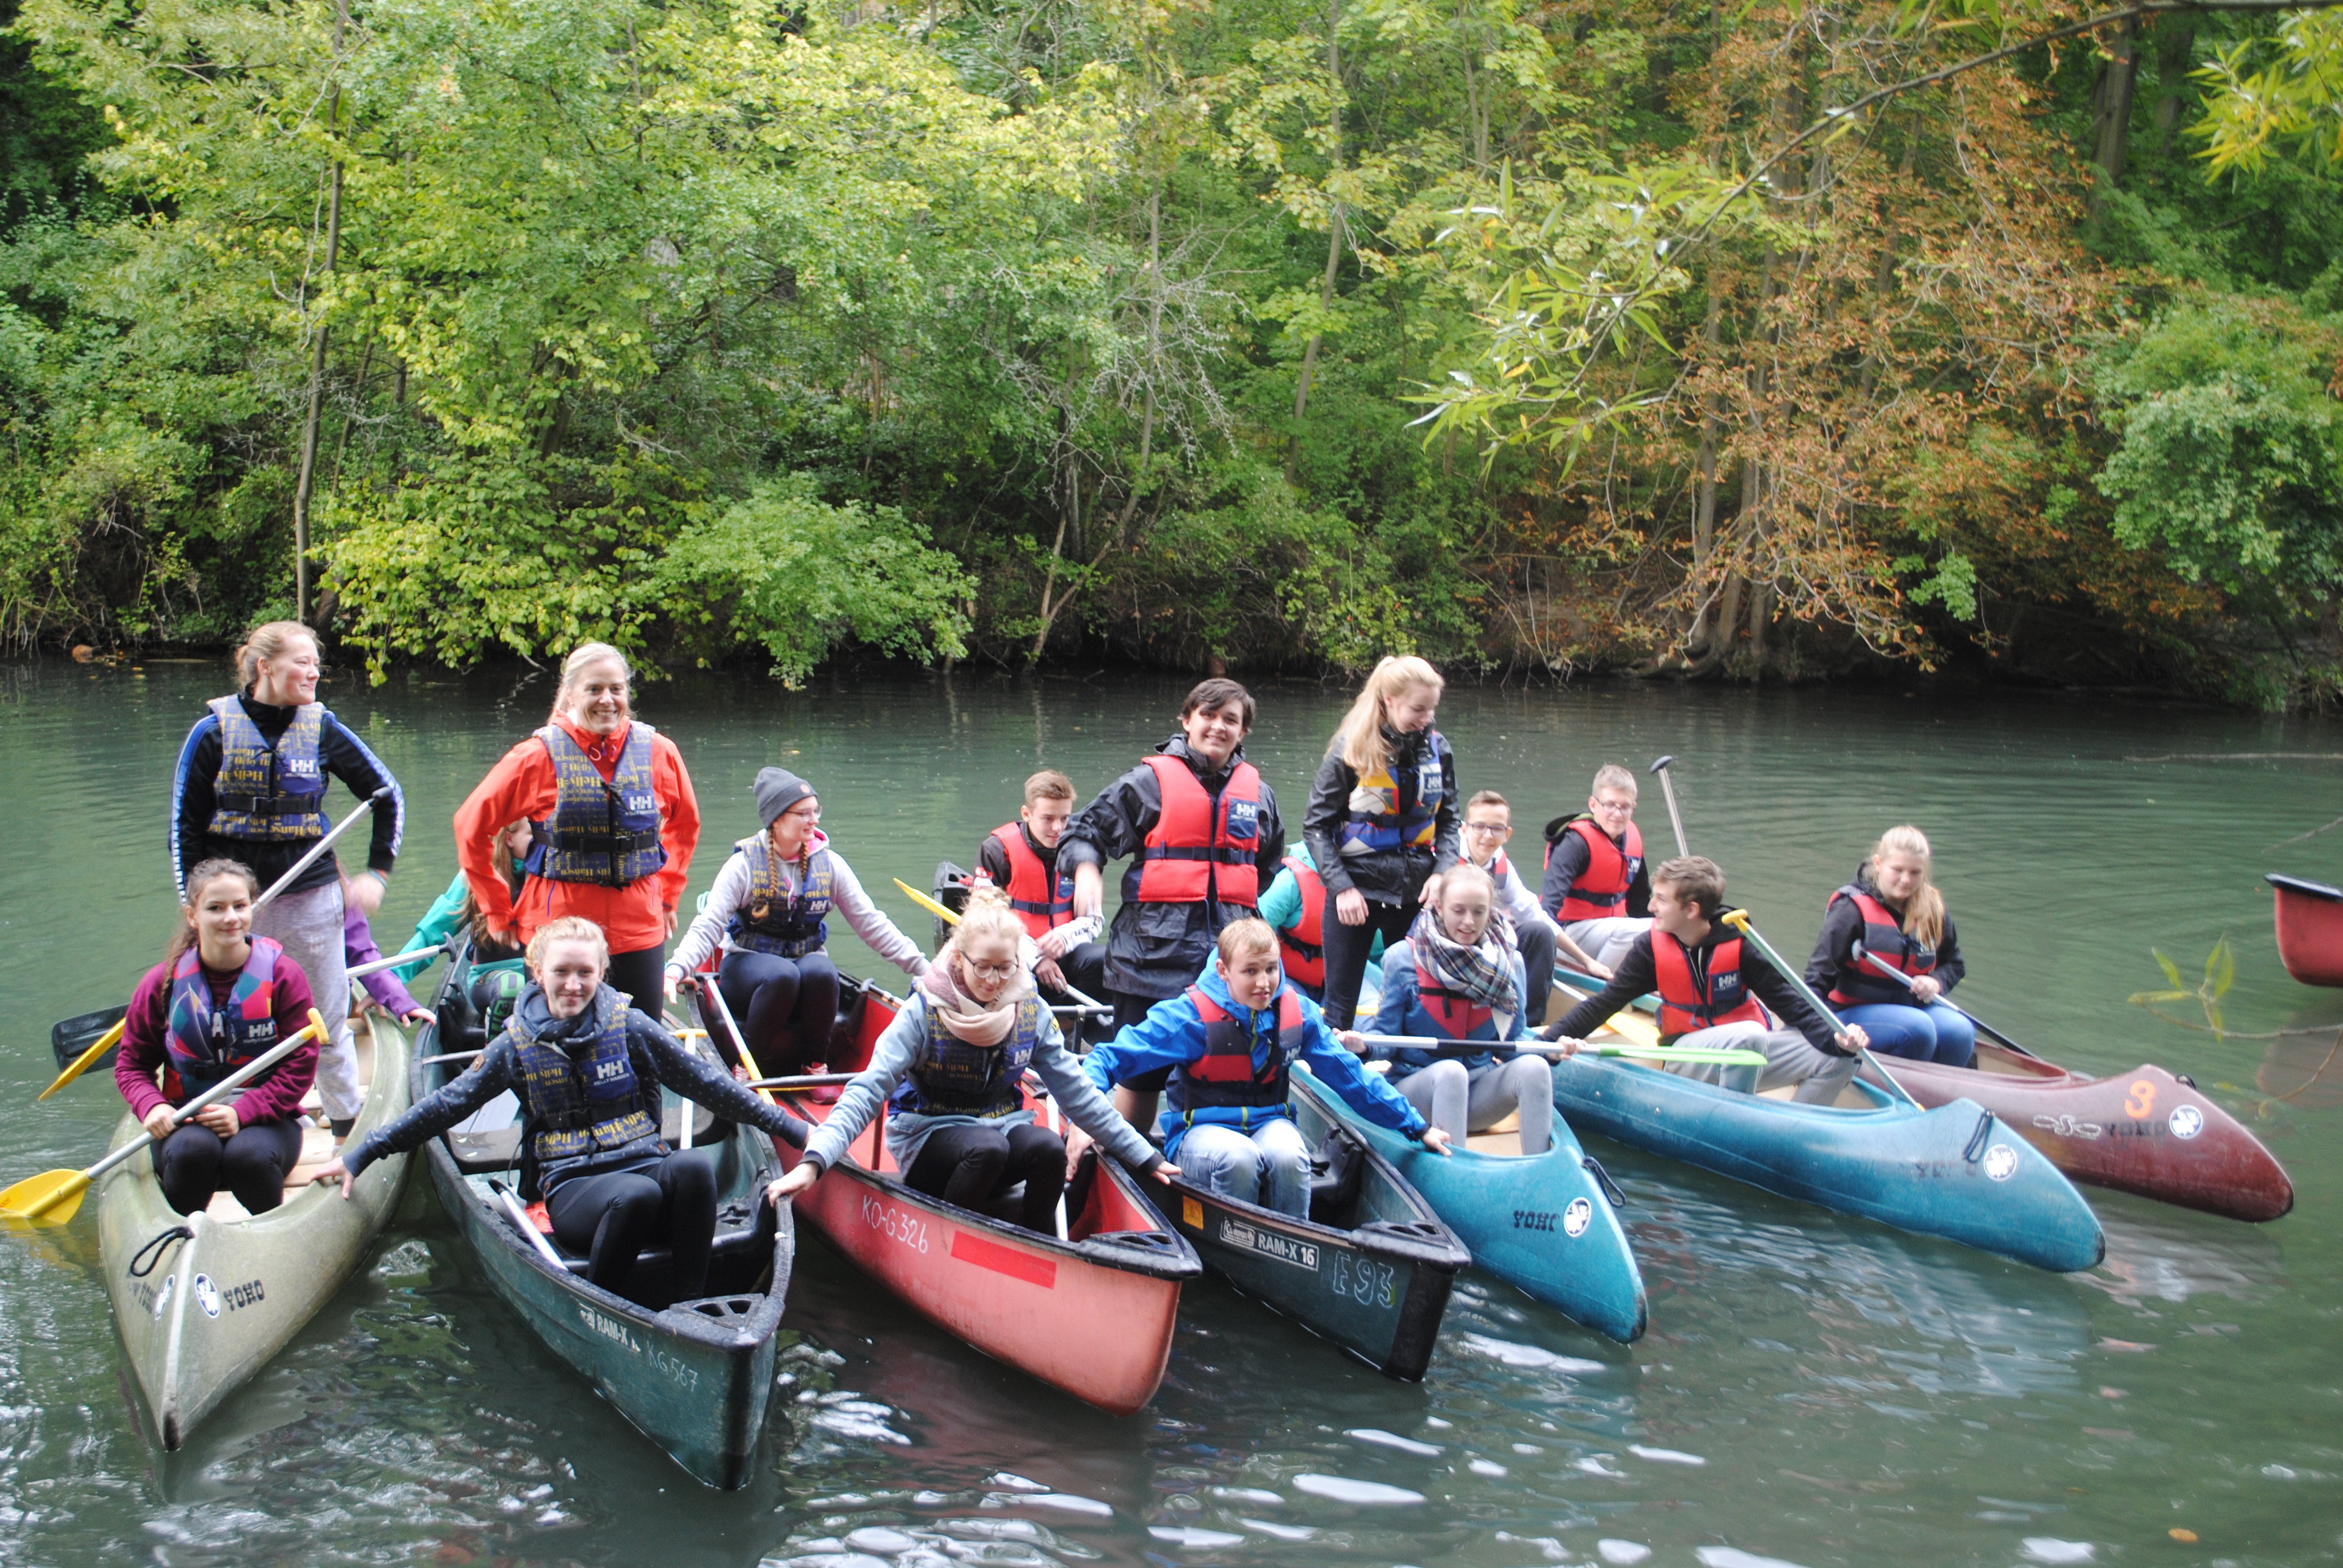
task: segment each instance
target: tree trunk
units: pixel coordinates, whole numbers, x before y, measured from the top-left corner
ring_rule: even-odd
[[[2110,57],[2102,76],[2097,100],[2097,143],[2094,161],[2100,172],[2094,184],[2090,206],[2091,216],[2096,218],[2103,209],[2107,193],[2119,186],[2124,167],[2136,79],[2138,18],[2127,17],[2109,45]]]
[[[324,379],[329,344],[329,326],[319,325],[313,356],[294,506],[296,592],[295,619],[307,622],[309,512],[317,455]],[[343,184],[343,165],[337,159],[329,173],[328,230],[324,274],[329,278],[337,266]],[[347,10],[337,1],[333,39],[337,71],[344,39]],[[339,92],[337,80],[328,101],[328,131],[337,135]]]
[[[1327,65],[1331,92],[1331,156],[1329,178],[1342,170],[1342,85],[1338,40],[1340,0],[1328,0]],[[1321,341],[1320,335],[1313,332],[1307,340],[1294,402],[1294,431],[1290,441],[1286,477],[1289,484],[1297,484],[1302,430]],[[1342,233],[1343,207],[1339,198],[1329,203],[1330,240],[1322,283],[1321,309],[1330,307],[1337,277]]]
[[[2177,132],[2183,109],[2190,97],[2188,76],[2196,38],[2195,21],[2182,15],[2159,18],[2157,56],[2158,95],[2154,112],[2161,147],[2168,151]]]
[[[1714,394],[1704,398],[1702,433],[1695,457],[1696,483],[1692,537],[1694,581],[1702,581],[1713,550],[1717,492],[1716,473],[1718,448],[1723,428],[1722,410]],[[1684,644],[1687,655],[1698,655],[1710,640],[1706,587]],[[1702,336],[1712,354],[1718,342],[1722,301],[1712,282]]]

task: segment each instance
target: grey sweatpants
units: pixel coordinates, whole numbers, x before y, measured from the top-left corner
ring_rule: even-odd
[[[1736,1092],[1750,1093],[1787,1085],[1796,1084],[1795,1101],[1809,1104],[1831,1104],[1856,1071],[1859,1057],[1841,1057],[1815,1049],[1796,1030],[1768,1030],[1756,1021],[1738,1021],[1694,1031],[1671,1041],[1673,1047],[1717,1049],[1739,1046],[1762,1050],[1767,1060],[1764,1068],[1684,1063],[1669,1064],[1667,1070],[1702,1081],[1715,1083]]]
[[[1460,1149],[1470,1131],[1485,1131],[1518,1108],[1521,1151],[1525,1155],[1543,1153],[1551,1146],[1554,1104],[1553,1069],[1542,1057],[1520,1056],[1509,1061],[1493,1062],[1468,1071],[1462,1060],[1439,1060],[1392,1084],[1434,1125],[1443,1130]]]
[[[355,1120],[364,1101],[358,1081],[355,1040],[349,1026],[350,1000],[344,939],[345,907],[339,880],[313,890],[281,896],[262,910],[253,924],[253,934],[276,940],[307,977],[317,1009],[332,1030],[332,1038],[319,1049],[316,1082],[325,1112],[331,1121]]]
[[[1565,935],[1588,955],[1607,968],[1616,968],[1636,939],[1650,928],[1651,922],[1647,918],[1610,917],[1569,922],[1561,928]]]

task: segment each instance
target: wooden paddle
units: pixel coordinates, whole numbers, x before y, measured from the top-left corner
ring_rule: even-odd
[[[1513,1041],[1469,1041],[1430,1037],[1368,1034],[1362,1037],[1367,1045],[1424,1050],[1440,1055],[1464,1055],[1484,1050],[1513,1050],[1527,1054],[1556,1058],[1574,1054],[1560,1045],[1528,1038]],[[1762,1067],[1766,1060],[1762,1052],[1742,1048],[1674,1048],[1586,1044],[1574,1053],[1703,1064]]]
[[[255,900],[249,916],[256,918],[260,911],[283,892],[291,882],[330,849],[348,829],[394,793],[387,785],[364,800],[305,853],[289,869]],[[48,1098],[80,1076],[121,1039],[124,1024],[119,1021],[69,1065],[36,1097],[36,1102]]]
[[[1936,1002],[1966,1017],[1978,1031],[2007,1049],[2032,1059],[2040,1060],[2035,1053],[1947,1000],[1940,990]],[[1856,961],[1896,981],[1908,990],[1914,990],[1912,977],[1895,968],[1875,953],[1866,950],[1862,942],[1853,943],[1852,953]]]
[[[927,910],[950,924],[957,926],[961,919],[959,914],[898,878],[894,879],[898,887]],[[1069,984],[1063,987],[1064,992],[1075,999],[1079,1006],[1072,1009],[1052,1009],[1051,1011],[1068,1011],[1111,1016],[1113,1009]]]
[[[1755,929],[1745,910],[1731,910],[1721,912],[1718,920],[1737,931],[1755,945],[1763,956],[1783,975],[1807,1003],[1842,1030],[1846,1027],[1823,999],[1808,986],[1800,973],[1787,963]],[[1916,1111],[1923,1110],[1916,1099],[1881,1066],[1867,1048],[1858,1048],[1856,1053],[1905,1104]]]
[[[78,1211],[83,1196],[96,1178],[155,1143],[156,1136],[149,1131],[83,1171],[56,1170],[25,1179],[0,1191],[0,1217],[48,1224],[67,1223]],[[173,1129],[185,1125],[197,1111],[218,1101],[283,1060],[311,1037],[322,1041],[330,1034],[324,1017],[313,1007],[308,1026],[174,1111]]]

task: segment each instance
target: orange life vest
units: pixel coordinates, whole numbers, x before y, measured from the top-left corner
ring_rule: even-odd
[[[1587,845],[1590,859],[1586,869],[1574,881],[1555,915],[1558,923],[1624,916],[1629,890],[1643,867],[1644,852],[1639,829],[1631,820],[1626,829],[1624,846],[1617,844],[1588,818],[1581,817],[1569,823],[1564,832],[1577,834]],[[1550,866],[1553,847],[1549,844],[1546,859]]]
[[[1162,801],[1158,821],[1148,834],[1125,879],[1124,900],[1143,902],[1193,902],[1208,900],[1251,908],[1257,905],[1260,890],[1256,861],[1260,834],[1261,778],[1250,762],[1238,762],[1216,799],[1203,786],[1185,759],[1158,753],[1143,759],[1156,775]]]
[[[1852,898],[1862,916],[1864,926],[1861,940],[1865,953],[1914,978],[1929,973],[1937,966],[1936,949],[1903,932],[1900,918],[1872,894],[1851,884],[1839,888],[1826,902],[1826,910],[1841,898]],[[1834,1004],[1853,1005],[1885,1002],[1915,1005],[1907,989],[1873,971],[1867,964],[1844,972],[1826,998]]]
[[[1049,868],[1033,850],[1020,822],[1012,821],[994,829],[989,837],[1001,845],[1009,866],[1009,880],[1003,891],[1029,934],[1038,940],[1051,929],[1072,921],[1073,879],[1069,871],[1052,878]]]
[[[1300,985],[1322,986],[1326,976],[1322,939],[1326,899],[1323,881],[1314,868],[1290,855],[1282,862],[1294,875],[1302,903],[1301,916],[1292,929],[1278,929],[1282,961],[1286,978]]]
[[[1685,949],[1678,940],[1654,927],[1650,933],[1660,998],[1659,1030],[1663,1037],[1672,1037],[1723,1024],[1744,1021],[1765,1022],[1765,1010],[1748,991],[1741,973],[1743,941],[1739,937],[1725,939],[1708,949],[1704,989],[1695,981]]]

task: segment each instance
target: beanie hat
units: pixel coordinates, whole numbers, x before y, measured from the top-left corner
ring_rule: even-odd
[[[760,824],[768,828],[782,814],[799,800],[813,796],[816,792],[809,783],[794,773],[778,767],[768,767],[759,770],[755,779],[754,794]]]

